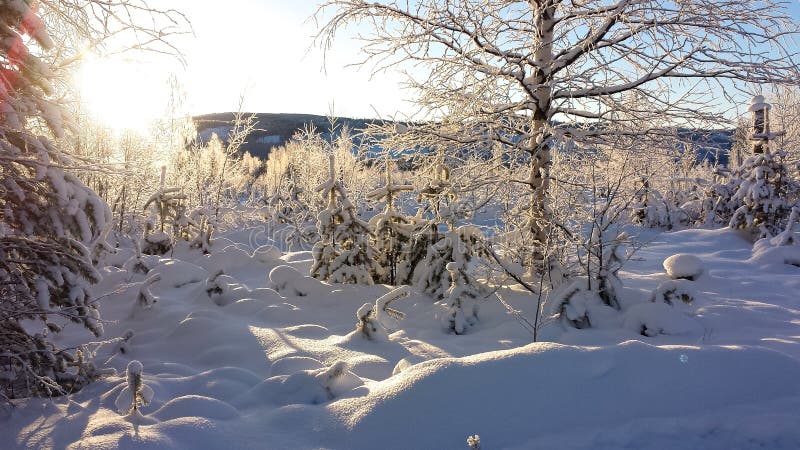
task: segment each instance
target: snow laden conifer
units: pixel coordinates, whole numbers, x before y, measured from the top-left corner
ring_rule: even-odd
[[[327,207],[318,214],[318,228],[320,239],[313,247],[312,252],[314,261],[311,270],[311,276],[318,279],[338,283],[373,284],[375,275],[382,276],[383,270],[376,262],[369,240],[371,235],[368,223],[360,219],[342,183],[336,178],[334,157],[330,154],[328,179],[316,189],[327,202]]]
[[[64,322],[71,321],[82,325],[97,337],[104,329],[88,286],[100,279],[92,265],[91,250],[104,242],[111,216],[106,204],[68,170],[76,165],[45,134],[60,137],[64,136],[62,109],[52,98],[58,76],[41,56],[55,47],[43,21],[37,14],[34,2],[14,0],[0,3],[0,65],[2,72],[0,79],[0,400],[38,395],[50,396],[81,388],[94,371],[79,367],[90,363],[55,345],[50,337],[60,331]]]
[[[316,241],[316,229],[308,223],[313,221],[313,215],[309,207],[308,201],[305,197],[306,192],[301,185],[299,172],[294,164],[290,162],[285,173],[286,179],[285,188],[283,182],[279,183],[277,190],[268,202],[273,218],[276,222],[288,225],[284,233],[283,240],[287,243],[289,250],[301,248],[307,243]]]
[[[454,281],[447,264],[455,262],[465,275],[466,267],[476,253],[483,238],[482,233],[473,226],[457,226],[460,208],[457,195],[450,179],[450,170],[444,165],[440,156],[434,168],[434,177],[421,192],[421,197],[428,202],[427,211],[434,216],[432,221],[422,225],[416,235],[418,242],[427,242],[424,258],[415,265],[412,280],[417,289],[430,295],[438,300],[445,298]],[[446,224],[448,232],[439,232],[439,224]]]
[[[785,159],[787,154],[781,150],[772,152],[768,151],[758,154],[747,159],[738,171],[739,184],[731,200],[740,205],[734,212],[729,224],[731,228],[745,229],[751,232],[756,239],[774,237],[785,229],[793,207],[800,201],[800,182],[791,175]]]
[[[387,156],[385,172],[385,185],[368,193],[366,199],[374,201],[382,201],[386,204],[384,210],[372,218],[369,223],[373,236],[374,248],[378,263],[382,268],[382,274],[376,281],[392,285],[405,284],[410,282],[413,267],[412,262],[408,257],[409,250],[412,243],[415,225],[413,221],[395,209],[395,202],[403,191],[412,191],[414,186],[406,184],[396,184],[392,177],[392,166],[391,161]]]

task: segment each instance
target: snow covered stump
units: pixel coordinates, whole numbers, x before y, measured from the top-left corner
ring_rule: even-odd
[[[663,266],[666,272],[673,280],[684,279],[693,281],[697,279],[705,270],[702,260],[695,255],[687,254],[676,254],[669,257],[663,262]]]

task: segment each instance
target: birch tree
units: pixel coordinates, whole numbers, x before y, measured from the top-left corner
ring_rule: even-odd
[[[317,39],[328,48],[342,27],[358,24],[364,59],[355,64],[369,64],[377,72],[401,64],[408,68],[408,85],[419,93],[420,113],[429,120],[415,130],[420,143],[448,142],[465,145],[499,143],[507,153],[522,152],[530,163],[527,178],[515,181],[530,186],[529,204],[523,205],[530,217],[522,227],[542,246],[552,217],[547,209],[553,146],[566,140],[591,141],[610,134],[645,134],[672,126],[703,126],[724,121],[720,99],[730,99],[749,83],[797,84],[800,79],[796,64],[797,54],[789,42],[798,31],[783,1],[679,0],[330,0],[322,4],[316,16],[324,21]]]

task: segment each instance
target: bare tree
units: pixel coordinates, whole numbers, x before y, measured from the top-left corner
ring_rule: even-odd
[[[730,98],[732,88],[742,88],[745,83],[797,84],[800,78],[796,63],[797,54],[789,44],[798,29],[788,13],[785,1],[675,0],[415,0],[329,0],[321,5],[316,17],[324,20],[317,42],[328,49],[340,29],[351,24],[368,24],[371,31],[359,34],[365,58],[359,64],[372,64],[377,72],[404,62],[409,68],[409,85],[419,92],[420,112],[432,121],[420,131],[433,143],[449,142],[459,144],[500,143],[508,154],[520,152],[529,159],[529,176],[519,181],[530,187],[528,230],[542,246],[551,220],[547,204],[552,147],[566,139],[588,140],[610,134],[643,134],[676,125],[701,125],[724,120],[716,92]]]

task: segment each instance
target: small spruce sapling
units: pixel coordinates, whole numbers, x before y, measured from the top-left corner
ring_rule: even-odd
[[[459,254],[455,261],[447,263],[446,268],[450,275],[451,283],[450,288],[444,293],[444,299],[448,309],[445,319],[447,328],[456,334],[464,334],[468,328],[476,324],[478,320],[478,307],[477,299],[479,295],[479,290],[476,286],[477,282],[468,275],[468,261],[463,254]]]
[[[415,225],[413,221],[406,217],[395,208],[395,203],[401,192],[413,190],[413,186],[405,184],[396,184],[392,177],[392,167],[391,160],[387,157],[385,164],[385,185],[367,194],[366,199],[373,201],[385,201],[385,207],[383,211],[372,218],[369,223],[373,236],[373,244],[378,263],[383,268],[383,274],[376,281],[393,285],[409,283],[412,267],[408,257],[408,249],[411,244]]]
[[[126,378],[127,384],[120,393],[116,400],[115,404],[118,410],[122,413],[138,416],[142,415],[139,411],[140,407],[148,405],[152,400],[154,396],[153,390],[143,382],[143,366],[138,360],[131,360],[127,366],[126,373]]]
[[[349,199],[343,184],[336,178],[334,157],[330,154],[328,179],[316,189],[327,202],[327,207],[318,214],[318,227],[320,239],[313,247],[312,252],[314,261],[311,270],[311,276],[321,280],[336,283],[374,284],[373,276],[382,276],[384,270],[377,264],[369,239],[371,235],[369,225],[358,217],[355,207]]]

